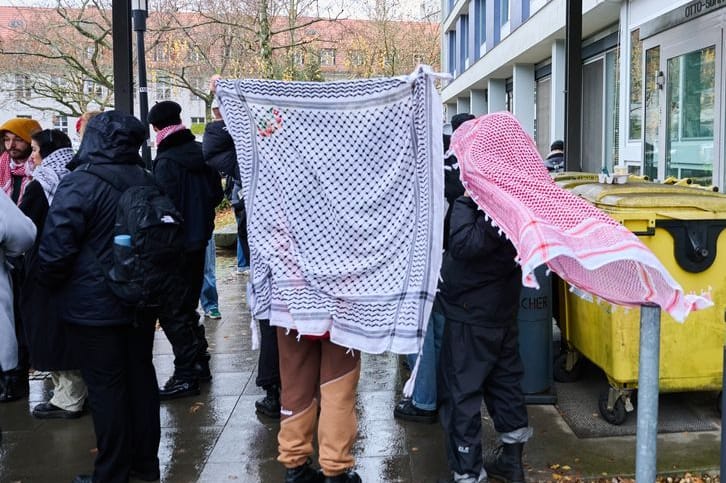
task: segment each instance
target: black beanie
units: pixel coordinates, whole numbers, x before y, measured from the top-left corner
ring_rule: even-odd
[[[469,113],[460,113],[452,116],[451,122],[452,132],[456,130],[460,125],[467,121],[471,120],[475,118],[475,116]]]
[[[150,110],[147,116],[148,122],[158,129],[162,129],[169,126],[174,125],[181,124],[180,114],[182,109],[180,105],[173,101],[163,101],[155,104]]]

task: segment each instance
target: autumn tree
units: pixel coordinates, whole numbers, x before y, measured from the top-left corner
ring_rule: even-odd
[[[347,49],[346,70],[353,76],[360,77],[391,76],[411,72],[417,64],[423,63],[438,68],[440,55],[440,39],[438,19],[439,11],[433,7],[423,8],[415,13],[407,12],[401,0],[366,0],[362,6],[367,11],[368,22],[346,21],[346,34],[341,36]]]

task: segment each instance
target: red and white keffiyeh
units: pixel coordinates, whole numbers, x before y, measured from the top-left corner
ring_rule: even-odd
[[[7,151],[0,155],[0,187],[8,196],[12,196],[13,184],[13,176],[21,176],[22,178],[20,189],[20,195],[18,198],[18,205],[20,202],[26,186],[31,180],[34,165],[30,158],[21,163],[15,163],[10,157]]]
[[[516,247],[525,287],[539,287],[533,271],[543,263],[573,286],[618,305],[636,306],[651,302],[659,305],[677,321],[684,321],[691,311],[712,306],[709,296],[686,294],[653,253],[630,231],[595,206],[556,185],[547,171],[533,142],[513,115],[507,113],[494,113],[463,123],[452,136],[451,145],[459,161],[462,180],[468,192]]]

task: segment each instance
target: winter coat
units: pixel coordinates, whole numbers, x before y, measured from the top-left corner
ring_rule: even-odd
[[[221,173],[226,176],[231,176],[236,180],[240,180],[240,176],[235,147],[233,140],[227,129],[225,122],[220,120],[207,123],[204,133],[202,143],[204,159],[207,164]]]
[[[66,325],[58,318],[58,298],[56,293],[38,282],[37,272],[38,266],[38,252],[41,236],[38,236],[32,248],[25,253],[22,273],[19,279],[20,286],[19,295],[19,315],[29,349],[31,367],[37,370],[45,371],[77,369],[79,366],[74,354],[66,340]],[[42,234],[49,207],[47,197],[40,183],[34,180],[28,184],[19,207],[34,223],[37,229],[37,233]]]
[[[12,370],[18,365],[18,350],[15,329],[15,322],[13,302],[13,293],[7,261],[7,257],[17,257],[21,255],[32,246],[36,235],[36,228],[32,221],[22,213],[8,195],[3,192],[0,195],[0,345],[0,370]]]
[[[112,326],[130,324],[134,315],[119,300],[107,286],[105,273],[112,264],[114,228],[118,201],[122,193],[100,177],[83,169],[86,163],[128,186],[148,184],[149,174],[142,168],[143,162],[137,152],[145,137],[144,127],[138,120],[112,110],[89,121],[79,151],[68,167],[75,170],[61,180],[50,208],[42,234],[38,254],[38,282],[57,292],[59,299],[59,315],[64,322],[89,326]]]
[[[201,144],[195,141],[193,133],[187,129],[171,133],[159,143],[153,166],[153,173],[158,185],[172,200],[182,216],[186,251],[193,251],[205,248],[214,228],[215,208],[223,199],[220,174],[205,163]]]
[[[449,244],[442,264],[438,300],[447,320],[489,327],[503,327],[515,322],[521,285],[521,269],[515,261],[516,251],[513,245],[485,219],[485,213],[479,209],[471,198],[463,196],[455,200],[451,215]]]

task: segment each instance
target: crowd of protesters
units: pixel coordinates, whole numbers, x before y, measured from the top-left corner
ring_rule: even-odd
[[[54,388],[52,398],[32,408],[35,418],[75,419],[91,412],[98,448],[93,474],[77,475],[73,483],[159,480],[160,401],[200,394],[202,384],[213,379],[203,318],[220,319],[214,274],[215,257],[212,236],[216,207],[223,198],[223,185],[234,208],[238,226],[237,271],[246,273],[250,259],[240,178],[234,145],[215,102],[214,120],[206,125],[202,144],[182,122],[180,104],[166,100],[153,106],[147,117],[156,137],[157,154],[148,172],[138,152],[149,131],[138,119],[117,111],[85,113],[76,127],[82,141],[76,153],[63,130],[42,128],[34,119],[11,118],[0,126],[3,143],[0,159],[1,250],[4,263],[0,265],[0,404],[28,398],[30,369],[49,372]],[[521,276],[512,244],[493,228],[461,185],[456,157],[448,149],[449,138],[445,135],[445,192],[444,255],[439,288],[421,353],[408,356],[408,364],[419,372],[411,398],[403,398],[394,409],[395,418],[424,423],[440,422],[444,430],[452,482],[479,483],[490,477],[509,482],[523,482],[522,448],[532,434],[520,385],[523,371],[517,344],[516,310]],[[363,481],[355,471],[352,447],[356,437],[355,393],[360,372],[360,355],[325,339],[300,338],[259,319],[261,342],[257,382],[266,395],[255,403],[258,413],[281,420],[278,459],[285,467],[285,483],[353,483]],[[183,255],[175,273],[174,303],[161,304],[156,310],[135,310],[122,303],[106,282],[114,252],[116,209],[126,187],[155,185],[170,199],[183,220]],[[153,335],[158,320],[174,352],[174,374],[159,388],[152,359]],[[493,462],[482,462],[481,404],[483,400],[501,437],[502,451]],[[314,425],[318,424],[320,470],[312,462]],[[475,116],[460,113],[451,120],[453,130]]]

